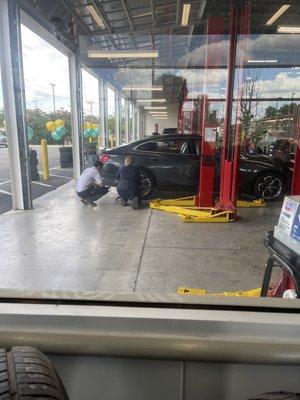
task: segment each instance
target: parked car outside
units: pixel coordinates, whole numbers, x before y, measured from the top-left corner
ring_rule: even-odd
[[[0,147],[5,147],[9,146],[7,144],[7,138],[5,136],[1,136],[3,137],[0,137]]]
[[[102,174],[104,183],[109,186],[116,186],[116,180],[117,174],[127,155],[132,155],[141,174],[142,188],[142,198],[150,198],[156,188],[159,191],[180,191],[196,193],[198,187],[199,173],[201,136],[176,134],[165,136],[153,136],[111,149],[102,149],[100,160],[104,163]],[[262,198],[268,201],[275,201],[282,198],[289,183],[287,172],[279,161],[271,157],[263,155],[249,155],[241,152],[239,171],[239,193],[258,198]],[[216,156],[215,160],[216,168],[216,192],[218,189],[220,156]]]

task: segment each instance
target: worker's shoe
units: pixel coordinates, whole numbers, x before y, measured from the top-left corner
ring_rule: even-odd
[[[134,196],[132,200],[132,208],[135,210],[139,209],[141,205],[140,203],[141,203],[139,198],[138,196]]]
[[[90,207],[96,207],[97,205],[98,204],[92,201],[88,201],[89,208]]]
[[[121,205],[125,207],[128,206],[128,204],[127,200],[122,200],[121,204],[123,204]]]
[[[85,199],[80,199],[80,200],[84,205],[88,205],[89,204],[87,200]]]

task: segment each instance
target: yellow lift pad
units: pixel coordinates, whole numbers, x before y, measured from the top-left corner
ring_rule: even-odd
[[[168,212],[175,213],[180,217],[183,222],[224,222],[234,222],[234,211],[224,211],[213,208],[200,208],[194,206],[194,197],[186,197],[184,198],[163,200],[159,199],[151,201],[150,204],[150,208],[157,209]]]
[[[194,202],[194,196],[189,196],[191,197],[186,197],[174,199],[157,199],[150,202],[150,208],[157,209],[168,212],[175,213],[180,217],[183,222],[219,222],[217,223],[224,222],[233,222],[235,219],[235,212],[226,210],[219,210],[215,208],[211,208],[195,207]],[[237,205],[238,208],[243,207],[265,207],[265,201],[261,200],[248,201],[238,200]]]
[[[201,296],[205,295],[214,296],[218,296],[239,297],[260,297],[261,289],[262,288],[257,288],[246,291],[228,292],[227,291],[218,293],[208,293],[207,290],[199,288],[195,288],[179,287],[177,293],[181,295],[196,295]]]

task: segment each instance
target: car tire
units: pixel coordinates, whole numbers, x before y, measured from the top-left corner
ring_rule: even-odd
[[[65,389],[51,361],[42,353],[37,349],[30,347],[14,347],[9,350],[4,349],[0,349],[0,370],[1,374],[0,399],[7,400],[19,400],[24,399],[29,400],[40,399],[67,400],[69,399]]]
[[[140,197],[142,199],[149,199],[152,195],[156,185],[155,183],[155,179],[151,173],[145,170],[141,169],[142,170],[139,170],[141,188]]]
[[[278,173],[273,171],[264,173],[257,178],[254,184],[254,196],[258,199],[262,199],[268,202],[273,202],[280,201],[283,197],[285,193],[286,189],[286,185],[283,177]]]

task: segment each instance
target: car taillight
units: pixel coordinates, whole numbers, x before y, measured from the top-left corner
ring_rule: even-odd
[[[100,160],[103,164],[110,160],[110,156],[108,154],[104,154],[100,156]]]

